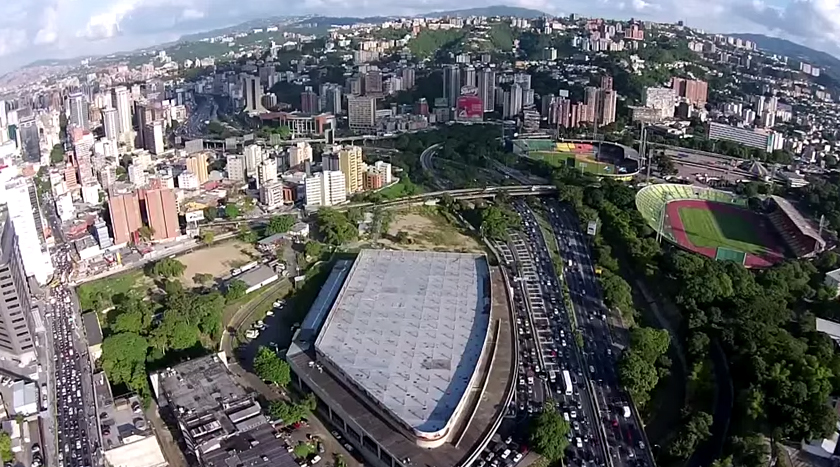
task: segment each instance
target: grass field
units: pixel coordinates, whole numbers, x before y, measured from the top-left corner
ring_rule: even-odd
[[[616,167],[612,164],[596,161],[588,157],[569,152],[547,151],[532,151],[528,153],[530,158],[544,161],[550,165],[558,167],[568,165],[567,159],[575,159],[575,168],[591,174],[613,174],[617,173]]]
[[[684,226],[684,230],[690,242],[695,246],[703,248],[713,248],[722,247],[754,254],[763,254],[766,250],[760,235],[755,226],[746,219],[736,213],[718,212],[709,209],[690,207],[680,207],[679,216]]]

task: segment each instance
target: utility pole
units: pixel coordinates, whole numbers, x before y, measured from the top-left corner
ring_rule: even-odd
[[[640,143],[641,159],[645,161],[647,165],[646,178],[646,183],[650,184],[650,177],[652,162],[652,157],[649,157],[646,147],[647,127],[643,121],[641,124],[641,138]]]

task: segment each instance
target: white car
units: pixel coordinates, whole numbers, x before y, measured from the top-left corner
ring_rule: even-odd
[[[582,441],[580,437],[576,437],[575,440],[576,447],[580,449],[581,447],[582,449],[583,445]]]

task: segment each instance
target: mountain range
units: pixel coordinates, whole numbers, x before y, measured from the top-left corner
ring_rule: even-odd
[[[759,34],[736,33],[726,35],[754,42],[759,49],[769,53],[784,56],[818,66],[836,76],[840,76],[840,59],[830,54],[807,47],[785,39]]]

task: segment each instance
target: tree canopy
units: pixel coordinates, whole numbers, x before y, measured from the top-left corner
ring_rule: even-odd
[[[150,271],[152,275],[168,279],[182,276],[186,269],[185,265],[176,259],[172,258],[165,258],[153,264]]]
[[[356,240],[358,237],[358,227],[351,222],[347,213],[338,211],[330,208],[320,208],[317,213],[317,227],[319,236],[323,239],[325,243],[336,246]]]
[[[531,422],[530,426],[529,443],[532,449],[544,457],[551,463],[555,462],[563,457],[565,450],[569,443],[567,436],[570,429],[569,425],[559,412],[556,406],[552,403],[548,403],[540,414]]]
[[[284,387],[291,381],[290,367],[287,362],[280,358],[275,351],[262,345],[258,350],[253,362],[253,366],[255,374],[265,381]]]
[[[269,221],[268,225],[266,226],[264,234],[267,236],[275,235],[276,234],[289,232],[296,223],[297,219],[294,215],[286,214],[285,215],[273,216]]]

